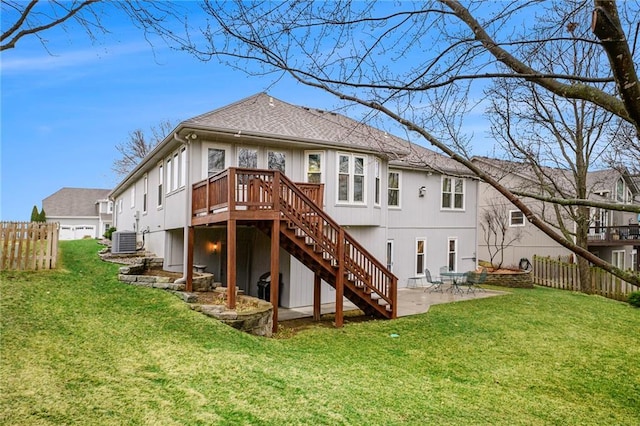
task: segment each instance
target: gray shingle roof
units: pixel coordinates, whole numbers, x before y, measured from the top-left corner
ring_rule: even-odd
[[[185,127],[194,126],[205,128],[223,130],[236,134],[256,134],[298,141],[346,147],[353,149],[357,148],[384,154],[390,157],[393,165],[428,168],[438,171],[462,173],[471,173],[463,166],[451,159],[419,145],[410,142],[378,129],[335,112],[294,105],[279,100],[265,93],[260,93],[226,106],[190,119],[183,122]]]
[[[198,131],[253,137],[252,142],[277,139],[279,143],[315,145],[319,148],[328,146],[374,153],[388,157],[392,165],[446,173],[474,176],[469,170],[450,158],[386,132],[332,111],[327,111],[286,103],[265,93],[260,93],[239,101],[181,122],[177,128],[163,141],[126,177],[113,190],[112,195],[117,196],[130,180],[152,167],[159,158],[175,144],[174,134]]]
[[[264,93],[260,93],[215,110],[187,120],[182,123],[185,127],[194,126],[227,131],[233,133],[262,135],[297,141],[334,145],[403,154],[408,152],[408,142],[392,135],[347,117],[338,113],[289,104]]]
[[[67,188],[65,187],[42,200],[42,207],[48,217],[90,216],[98,217],[98,213],[96,203],[99,200],[107,199],[110,192],[110,189],[74,188]]]
[[[480,163],[490,166],[490,168],[483,167],[484,170],[490,173],[497,178],[511,174],[517,175],[524,179],[537,185],[538,179],[535,174],[530,165],[518,162],[484,157],[473,157],[476,164]],[[603,170],[587,172],[587,189],[591,194],[603,191],[614,192],[616,181],[622,176],[629,183],[633,183],[631,177],[622,173],[618,170],[614,169],[605,169]],[[547,167],[543,167],[544,172],[548,178],[552,180],[557,187],[565,191],[568,196],[574,196],[575,192],[575,184],[571,171]],[[636,193],[636,186],[631,185],[632,192]],[[529,186],[525,182],[524,185]]]

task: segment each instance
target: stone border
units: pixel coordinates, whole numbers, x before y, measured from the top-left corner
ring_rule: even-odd
[[[533,288],[533,280],[532,273],[529,271],[514,272],[507,273],[502,273],[488,272],[486,281],[482,284],[499,286],[511,288]]]
[[[161,269],[163,265],[163,259],[155,257],[148,257],[136,259],[140,262],[127,266],[120,267],[118,278],[121,282],[152,287],[179,291],[185,288],[184,283],[179,283],[173,280],[169,277],[149,275],[155,269]],[[194,273],[193,280],[193,291],[209,291],[217,287],[218,283],[215,283],[213,273]]]
[[[226,324],[238,330],[257,336],[271,337],[273,326],[273,308],[272,304],[263,300],[249,296],[238,295],[236,300],[245,300],[257,303],[257,307],[253,309],[239,312],[234,310],[228,310],[225,305],[203,304],[192,304],[191,309],[217,319]]]

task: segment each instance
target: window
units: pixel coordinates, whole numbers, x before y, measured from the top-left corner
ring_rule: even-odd
[[[135,183],[131,188],[131,208],[134,208],[135,206]]]
[[[186,149],[184,146],[180,151],[180,166],[179,187],[181,188],[185,186],[186,184],[186,172],[187,174],[186,165]]]
[[[119,200],[118,201],[118,213],[122,213],[123,209],[123,200],[121,199]]]
[[[173,169],[171,186],[172,190],[174,190],[178,189],[179,164],[179,162],[178,153],[176,152],[173,157]]]
[[[464,209],[464,180],[459,178],[443,177],[442,180],[442,203],[441,205],[442,209],[455,209],[460,210]]]
[[[171,158],[168,158],[166,163],[167,165],[167,171],[166,169],[167,176],[167,180],[166,178],[167,184],[167,194],[171,192],[172,190],[171,185],[172,179],[171,181],[173,163]]]
[[[113,203],[112,201],[108,201],[107,204],[107,212],[108,214],[112,214],[113,212]]]
[[[225,169],[226,160],[225,159],[225,149],[208,148],[208,160],[207,164],[208,176],[211,176]]]
[[[278,170],[285,174],[286,154],[283,152],[269,151],[267,161],[269,170]]]
[[[633,249],[631,253],[631,265],[630,269],[634,271],[638,272],[638,254],[636,249]]]
[[[377,158],[374,161],[374,204],[377,206],[381,205],[380,204],[380,162]]]
[[[612,265],[617,267],[620,269],[624,270],[625,266],[625,251],[623,250],[615,250],[613,251],[612,252]]]
[[[256,149],[240,148],[238,152],[238,167],[245,168],[257,168],[258,153]]]
[[[365,157],[348,154],[338,154],[338,201],[350,203],[364,203],[365,174]]]
[[[511,227],[524,226],[525,224],[525,219],[524,215],[521,211],[517,210],[510,210],[509,213],[509,226]]]
[[[616,201],[620,202],[624,202],[625,200],[625,185],[623,179],[620,178],[616,183]]]
[[[142,210],[144,214],[147,212],[148,192],[148,176],[145,174],[143,178],[143,206]]]
[[[416,275],[424,275],[425,270],[426,266],[426,239],[417,239],[416,244],[415,271]]]
[[[400,207],[400,172],[388,172],[388,207]]]
[[[305,158],[305,162],[306,178],[308,183],[321,183],[324,181],[323,176],[323,166],[324,168],[323,160],[324,152],[306,152]]]
[[[159,164],[158,171],[158,185],[157,200],[157,204],[160,208],[163,204],[163,187],[164,177],[163,164]]]
[[[448,271],[457,271],[457,238],[448,238],[448,242],[447,265]]]

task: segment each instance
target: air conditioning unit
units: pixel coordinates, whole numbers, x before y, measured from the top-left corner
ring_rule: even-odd
[[[111,252],[115,254],[118,253],[135,253],[137,244],[136,237],[136,232],[132,231],[117,231],[112,234],[112,247]]]

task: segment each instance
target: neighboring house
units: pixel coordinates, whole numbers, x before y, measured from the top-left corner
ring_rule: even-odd
[[[86,237],[99,238],[112,226],[112,216],[113,204],[108,197],[111,190],[107,189],[75,188],[63,188],[42,200],[42,207],[46,214],[47,222],[60,222],[59,240],[66,240],[82,239]]]
[[[407,286],[411,278],[424,275],[425,267],[437,272],[443,266],[458,272],[476,268],[477,179],[453,160],[336,113],[289,104],[262,93],[180,123],[171,136],[162,141],[110,194],[115,206],[115,223],[118,230],[134,230],[140,239],[144,236],[145,248],[164,258],[164,269],[182,272],[188,281],[192,264],[205,265],[216,280],[255,296],[259,294],[258,282],[263,272],[278,271],[282,277],[281,307],[296,307],[339,300],[336,294],[341,267],[347,282],[343,293],[353,301],[358,291],[387,299],[389,289]],[[335,260],[342,249],[348,258],[345,264]],[[270,235],[282,249],[273,253]],[[357,240],[340,239],[341,229]],[[308,197],[323,208],[318,210]]]
[[[534,255],[566,259],[572,259],[574,255],[527,221],[523,213],[510,203],[494,189],[486,183],[480,183],[479,218],[478,224],[479,242],[478,255],[481,260],[490,260],[490,252],[497,250],[494,242],[488,243],[484,233],[487,226],[484,216],[488,211],[491,215],[499,214],[506,225],[506,240],[511,241],[518,233],[520,238],[510,243],[504,250],[503,266],[518,266],[521,259],[531,260]],[[590,224],[588,248],[593,254],[623,269],[639,270],[638,263],[638,254],[640,243],[640,234],[638,230],[638,214],[594,208],[590,208]],[[587,177],[588,199],[595,201],[640,205],[640,192],[636,181],[626,173],[610,169],[601,171],[590,172]],[[481,157],[474,157],[473,162],[499,179],[509,189],[533,191],[539,186],[538,181],[525,165],[517,163]],[[545,169],[545,173],[552,178],[554,185],[570,197],[574,197],[572,187],[566,174],[558,169]],[[537,214],[545,217],[553,223],[558,223],[551,205],[528,198],[527,204]],[[573,231],[574,224],[566,214],[563,218],[566,228]]]

